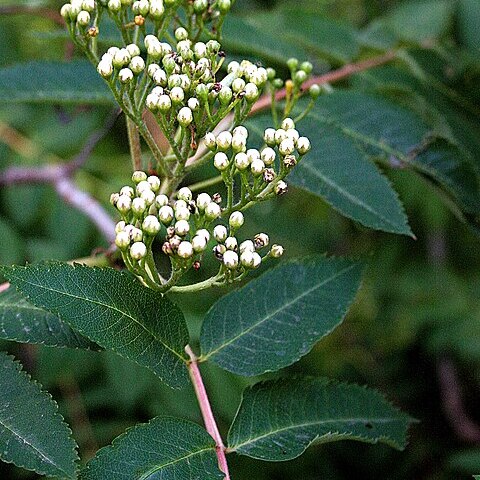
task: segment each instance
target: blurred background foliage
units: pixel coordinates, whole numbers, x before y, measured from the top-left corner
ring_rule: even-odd
[[[371,231],[340,216],[320,199],[295,189],[288,196],[254,210],[246,227],[252,233],[261,228],[275,233],[275,240],[284,245],[290,257],[316,252],[369,256],[370,266],[357,301],[344,324],[290,370],[357,382],[378,388],[400,407],[420,421],[411,430],[410,446],[404,452],[343,442],[311,449],[303,457],[285,464],[260,463],[246,458],[231,458],[234,479],[277,480],[300,479],[463,479],[480,472],[480,415],[477,404],[480,391],[480,255],[478,231],[425,180],[410,171],[400,169],[387,172],[405,206],[416,239]],[[431,88],[413,92],[415,77],[388,65],[359,75],[344,83],[365,90],[376,90],[408,104],[415,104],[421,114],[431,116],[440,111],[450,119],[450,126],[479,169],[480,0],[296,0],[293,10],[289,0],[236,0],[235,15],[226,25],[225,44],[232,56],[249,54],[282,69],[282,59],[294,53],[311,59],[318,74],[360,58],[365,54],[404,45],[426,72]],[[63,350],[1,342],[1,349],[12,352],[53,395],[74,432],[84,461],[131,425],[162,413],[201,421],[192,391],[171,392],[145,370],[112,354]],[[96,248],[107,245],[84,215],[64,204],[49,186],[14,186],[0,189],[0,263],[9,264],[53,259],[66,260],[88,256]],[[33,141],[38,151],[27,159],[0,142],[0,170],[10,165],[44,164],[54,154],[66,160],[78,152],[91,132],[100,127],[109,113],[108,107],[17,103],[0,107],[0,130],[10,127]],[[58,60],[70,54],[62,31],[52,20],[28,14],[0,15],[0,65],[5,66],[27,60]],[[79,186],[103,201],[129,177],[130,164],[123,120],[119,120],[111,133],[99,145],[75,179]],[[247,381],[205,365],[206,381],[222,427],[226,430],[239,403],[240,394]],[[181,299],[194,336],[198,336],[201,318],[220,292],[208,292]],[[0,479],[33,479],[37,476],[0,463]],[[1,1],[0,8],[23,5],[60,8],[61,1]]]

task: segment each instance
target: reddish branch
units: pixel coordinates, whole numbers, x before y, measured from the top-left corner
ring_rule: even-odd
[[[464,405],[462,395],[462,389],[455,366],[451,360],[444,359],[439,362],[438,369],[438,379],[441,392],[443,410],[448,420],[451,427],[460,439],[467,442],[480,443],[480,426],[473,421],[468,414]]]
[[[10,285],[8,282],[6,283],[0,284],[0,293],[1,293],[9,289]]]
[[[230,480],[228,466],[225,453],[226,449],[219,431],[216,422],[204,384],[198,364],[197,357],[188,345],[185,350],[190,358],[190,362],[188,366],[190,375],[199,404],[206,429],[215,441],[216,447],[216,452],[220,469],[225,475],[225,480]]]
[[[109,132],[118,116],[119,112],[115,111],[107,120],[104,126],[90,136],[80,153],[67,163],[59,163],[37,167],[11,167],[0,173],[0,186],[8,186],[20,184],[31,184],[46,183],[52,185],[63,200],[86,215],[96,226],[109,242],[114,242],[114,222],[104,209],[101,204],[87,193],[79,189],[72,180],[74,173],[83,166],[100,140]],[[14,130],[9,128],[3,128],[2,135],[4,142],[19,153],[28,158],[33,158],[38,154],[38,150],[30,141]]]

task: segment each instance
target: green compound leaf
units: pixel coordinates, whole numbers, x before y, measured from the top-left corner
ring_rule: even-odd
[[[69,63],[36,61],[11,66],[0,69],[0,103],[23,102],[48,103],[65,103],[72,104],[76,103],[91,104],[112,104],[114,99],[107,86],[91,64],[86,61],[74,61]]]
[[[58,407],[49,394],[41,390],[39,385],[32,381],[28,375],[23,371],[21,365],[5,353],[0,352],[0,459],[43,475],[64,479],[71,479],[76,478],[76,445],[71,436],[71,432],[58,411]]]
[[[355,440],[371,443],[383,443],[398,449],[403,449],[406,445],[406,434],[411,419],[388,403],[379,393],[359,386],[334,383],[325,379],[299,378],[287,379],[283,378],[273,381],[262,382],[246,389],[240,406],[228,436],[229,449],[243,455],[267,461],[276,461],[289,460],[300,456],[311,443],[326,443],[341,440]]]
[[[62,321],[58,316],[44,310],[33,305],[26,300],[13,288],[10,288],[4,292],[0,293],[0,339],[8,340],[25,343],[40,344],[57,347],[62,347],[86,349],[99,349],[96,345],[75,331],[68,325]]]
[[[35,305],[57,314],[73,328],[102,347],[109,349],[152,370],[171,387],[183,387],[188,381],[184,348],[188,342],[188,332],[182,312],[169,300],[162,295],[144,287],[131,275],[108,268],[102,269],[54,262],[52,263],[22,267],[2,267],[0,271]]]
[[[225,478],[218,466],[214,441],[203,428],[193,423],[180,419],[169,417],[157,417],[146,424],[138,425],[130,429],[124,434],[114,440],[112,445],[101,449],[80,474],[80,480],[212,480]]]
[[[342,321],[359,287],[363,268],[361,263],[345,259],[327,258],[321,256],[284,264],[273,269],[254,280],[241,289],[222,298],[208,312],[203,325],[200,340],[204,359],[210,360],[226,370],[240,375],[251,376],[277,370],[292,364],[309,352],[316,342],[328,334]]]

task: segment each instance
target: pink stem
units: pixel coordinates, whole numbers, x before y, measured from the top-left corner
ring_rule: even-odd
[[[197,358],[189,345],[187,345],[185,349],[190,358],[190,362],[188,365],[190,375],[199,404],[206,429],[215,441],[216,447],[216,452],[220,469],[225,475],[225,480],[230,480],[230,477],[225,452],[225,447],[222,438],[218,429],[206,390],[203,381],[198,364]]]
[[[1,293],[9,289],[10,285],[8,282],[6,283],[0,284],[0,293]]]

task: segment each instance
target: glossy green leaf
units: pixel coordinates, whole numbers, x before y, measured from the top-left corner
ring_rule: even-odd
[[[283,40],[329,60],[340,63],[350,61],[359,55],[359,44],[356,37],[357,33],[354,28],[348,25],[326,17],[308,9],[295,6],[271,11],[253,16],[249,21],[263,32],[269,32],[272,38],[278,37],[278,31],[282,32],[281,36]]]
[[[146,424],[138,425],[130,429],[124,434],[114,440],[112,445],[101,449],[80,474],[80,480],[211,480],[225,478],[218,466],[214,441],[205,430],[196,424],[180,419],[169,417],[157,417]]]
[[[398,449],[403,449],[406,445],[407,429],[411,419],[393,407],[377,392],[355,385],[333,383],[325,379],[299,378],[288,379],[284,378],[273,381],[262,382],[246,389],[240,406],[228,436],[228,445],[230,449],[240,454],[267,461],[275,461],[290,460],[302,454],[311,443],[321,444],[341,440],[355,440],[371,443],[383,443]]]
[[[69,63],[32,61],[27,63],[14,65],[0,69],[0,103],[13,102],[64,103],[107,104],[111,104],[115,101],[107,86],[91,64],[86,61],[73,61]]]
[[[0,293],[0,339],[9,340],[25,343],[40,344],[57,347],[61,347],[91,349],[99,349],[96,345],[75,331],[68,325],[62,321],[58,316],[35,306],[30,303],[12,288]]]
[[[78,265],[73,266],[57,262],[23,267],[2,267],[2,272],[33,304],[57,314],[73,328],[102,347],[112,350],[152,370],[171,387],[183,387],[188,381],[184,348],[188,342],[188,332],[183,315],[179,309],[164,296],[142,286],[132,275],[108,268],[102,269]]]
[[[41,390],[39,385],[32,381],[28,375],[23,371],[21,365],[5,353],[0,352],[0,459],[43,475],[59,478],[75,478],[77,454],[75,450],[76,445],[71,436],[71,432],[58,411],[58,407],[49,394]]]
[[[316,257],[284,264],[269,271],[240,289],[220,299],[206,315],[201,334],[202,358],[210,360],[227,370],[240,375],[251,376],[277,370],[292,364],[311,350],[315,343],[328,334],[342,321],[359,287],[362,271],[362,264],[348,259]]]

